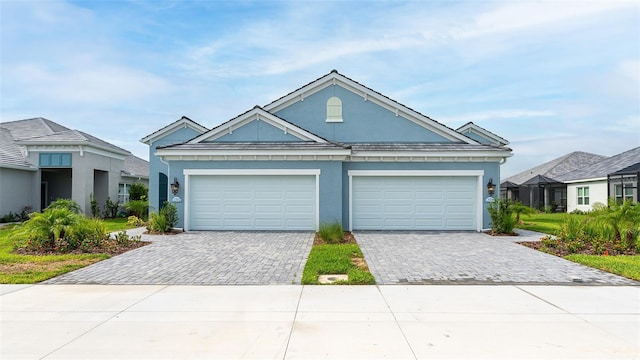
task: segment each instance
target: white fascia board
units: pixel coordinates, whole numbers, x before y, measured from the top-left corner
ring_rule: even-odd
[[[179,129],[184,128],[190,128],[195,131],[200,133],[204,133],[208,131],[208,129],[194,122],[187,119],[182,118],[160,130],[149,135],[139,140],[141,142],[149,145],[156,140],[165,136]]]
[[[36,167],[30,166],[26,166],[7,164],[0,164],[0,168],[10,169],[28,171],[36,171],[39,169]]]
[[[463,132],[468,130],[486,138],[488,140],[490,140],[497,145],[505,146],[509,144],[509,141],[497,135],[492,133],[485,129],[473,123],[469,123],[456,130],[459,132]]]
[[[348,170],[348,176],[484,176],[484,170]]]
[[[83,143],[59,143],[61,144],[37,145],[26,145],[25,148],[27,152],[78,152],[82,155],[84,152],[88,152],[103,156],[109,157],[121,160],[124,160],[130,153],[116,151],[103,147],[99,147],[91,144]]]
[[[321,171],[320,169],[184,169],[182,173],[186,176],[204,176],[208,175],[225,176],[240,176],[271,175],[271,176],[278,175],[312,176],[320,175]]]
[[[452,158],[450,157],[467,158],[500,158],[511,157],[512,153],[508,151],[450,151],[446,152],[440,151],[358,151],[353,153],[353,157],[443,157]]]
[[[347,149],[325,150],[180,150],[158,149],[155,153],[156,156],[237,156],[258,156],[281,155],[285,155],[296,156],[301,155],[324,156],[330,155],[337,156],[349,156],[351,151]]]
[[[232,132],[234,130],[241,127],[246,124],[258,120],[263,121],[273,126],[281,129],[284,133],[288,133],[305,141],[311,140],[320,143],[326,143],[327,141],[311,133],[281,119],[259,108],[254,108],[254,109],[211,130],[189,141],[188,143],[193,144],[199,143],[207,140],[211,141]]]
[[[602,177],[600,178],[581,179],[577,180],[563,181],[564,183],[569,184],[585,183],[590,182],[607,181],[607,179],[606,177]]]
[[[309,96],[329,86],[338,84],[356,94],[360,94],[365,101],[371,101],[396,114],[396,116],[401,116],[449,140],[456,141],[462,141],[468,144],[478,144],[480,143],[465,136],[414,111],[409,108],[379,94],[337,73],[332,72],[326,76],[290,94],[275,102],[264,107],[264,109],[270,112],[276,112],[298,101],[303,101],[305,96]]]

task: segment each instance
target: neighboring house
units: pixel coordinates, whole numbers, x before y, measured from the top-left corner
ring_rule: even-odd
[[[600,155],[584,152],[576,151],[519,173],[504,179],[501,183],[501,197],[509,199],[513,201],[519,201],[525,205],[540,209],[549,208],[553,211],[563,212],[567,210],[567,186],[563,182],[559,180],[560,176],[573,171],[586,168],[607,158],[608,157]]]
[[[640,166],[640,146],[608,158],[584,168],[567,173],[556,178],[567,185],[567,211],[570,212],[575,210],[590,211],[595,203],[607,204],[609,198],[615,198],[619,200],[630,199],[639,203],[638,186],[638,174]]]
[[[41,210],[58,198],[70,198],[76,201],[86,214],[90,215],[90,194],[94,194],[99,204],[103,206],[107,197],[122,200],[128,198],[127,187],[134,182],[139,181],[148,184],[148,162],[133,155],[128,151],[83,132],[70,129],[44,118],[34,118],[0,123],[0,216],[10,212],[19,213],[25,207],[30,207],[34,211]]]
[[[321,223],[339,222],[347,229],[368,230],[480,230],[491,226],[487,210],[487,184],[490,179],[500,179],[500,164],[512,154],[505,140],[473,124],[467,125],[474,135],[467,136],[389,98],[333,70],[328,74],[262,107],[258,106],[210,130],[184,117],[140,140],[150,146],[150,199],[152,207],[157,208],[168,199],[179,208],[179,226],[189,230],[316,230]]]

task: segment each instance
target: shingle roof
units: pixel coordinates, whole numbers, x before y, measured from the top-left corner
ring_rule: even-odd
[[[18,140],[55,134],[55,133],[72,130],[50,120],[39,117],[37,118],[27,119],[0,123],[0,127],[8,129],[12,135],[13,139]]]
[[[559,177],[564,174],[568,173],[577,169],[583,169],[607,158],[607,157],[591,153],[576,151],[524,171],[504,179],[503,182],[508,181],[515,184],[522,184],[537,175],[541,175],[556,180],[560,180]]]
[[[359,151],[464,151],[473,150],[496,151],[502,152],[506,151],[510,151],[512,149],[485,144],[478,144],[480,145],[456,143],[452,144],[424,143],[350,143],[352,150],[356,152]]]
[[[34,166],[25,160],[22,150],[20,146],[14,143],[12,134],[8,129],[0,127],[0,167],[11,167],[30,168]]]
[[[37,144],[45,144],[88,145],[120,154],[129,157],[134,157],[130,152],[94,136],[78,130],[73,130],[56,123],[50,120],[39,117],[35,118],[0,123],[0,164],[25,167],[33,166],[25,160],[22,150],[24,145]],[[136,158],[137,160],[129,159],[129,169],[127,169],[127,161],[125,158],[125,171],[140,176],[148,176],[148,162],[142,159]]]
[[[124,173],[129,176],[134,177],[142,177],[149,178],[149,162],[133,155],[130,155],[125,158],[124,165]]]
[[[634,164],[640,162],[640,147],[637,147],[617,155],[610,157],[598,162],[571,172],[568,172],[557,177],[556,179],[564,182],[589,179],[604,178],[609,174],[625,168]]]
[[[633,174],[639,172],[640,172],[640,162],[639,162],[632,165],[617,171],[613,173],[607,175],[622,175]]]

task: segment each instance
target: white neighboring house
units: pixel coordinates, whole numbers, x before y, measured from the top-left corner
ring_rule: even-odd
[[[122,202],[128,198],[128,186],[138,180],[148,186],[149,172],[148,162],[135,156],[128,151],[84,132],[70,129],[44,118],[29,119],[0,123],[0,217],[10,212],[19,213],[25,207],[30,207],[34,211],[41,210],[58,198],[70,198],[77,202],[86,214],[90,216],[90,194],[93,194],[102,208],[108,196],[112,201],[120,200]]]
[[[624,169],[632,167],[640,163],[640,146],[617,155],[605,159],[582,169],[576,170],[559,176],[555,179],[562,182],[567,185],[567,211],[571,212],[575,210],[588,211],[592,210],[595,203],[607,204],[609,198],[615,198],[619,200],[628,199],[638,202],[639,197],[638,188],[638,178],[637,174],[625,177],[617,177],[612,175]]]

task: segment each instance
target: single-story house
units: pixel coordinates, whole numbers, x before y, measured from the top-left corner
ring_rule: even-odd
[[[575,210],[590,211],[594,203],[607,204],[609,198],[614,198],[619,201],[628,200],[640,202],[638,187],[638,180],[640,169],[640,147],[609,157],[582,152],[574,152],[507,178],[501,182],[501,197],[513,200],[518,200],[526,205],[542,209],[546,206],[550,206],[553,210],[563,212],[571,212]]]
[[[639,203],[638,184],[638,165],[640,161],[640,146],[610,157],[587,167],[558,176],[557,180],[561,181],[567,185],[567,211],[570,212],[575,210],[590,211],[595,203],[607,204],[609,198],[614,198],[618,200],[624,200],[629,199]]]
[[[316,230],[321,223],[339,222],[347,230],[479,230],[489,227],[490,220],[487,212],[488,190],[487,183],[500,180],[500,166],[512,153],[505,140],[473,124],[468,124],[465,130],[474,132],[472,137],[448,127],[333,70],[329,73],[264,106],[256,106],[210,130],[185,116],[140,140],[150,146],[150,203],[155,209],[168,200],[178,206],[179,226],[187,230]]]
[[[72,130],[50,120],[42,118],[29,119],[0,123],[0,202],[0,216],[10,212],[19,213],[26,207],[30,207],[34,211],[39,211],[58,198],[70,198],[77,202],[86,214],[90,216],[90,194],[94,195],[99,204],[103,206],[108,196],[113,201],[126,202],[128,198],[128,187],[137,180],[148,186],[149,162],[135,156],[128,151],[79,130]]]
[[[599,155],[580,151],[576,151],[565,155],[511,176],[501,181],[501,197],[507,199],[514,201],[519,201],[523,204],[534,208],[543,209],[548,207],[555,211],[563,212],[567,210],[567,185],[557,179],[562,175],[577,170],[586,168],[607,158],[606,156]]]

